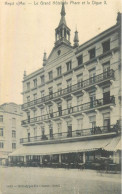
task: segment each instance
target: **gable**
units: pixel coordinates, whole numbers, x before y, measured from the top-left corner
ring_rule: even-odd
[[[51,52],[47,60],[47,65],[51,62],[53,62],[58,60],[63,57],[65,57],[65,56],[73,51],[73,48],[70,46],[62,44],[63,45],[57,46],[59,47],[54,47]]]

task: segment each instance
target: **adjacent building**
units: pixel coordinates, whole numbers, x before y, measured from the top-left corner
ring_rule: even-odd
[[[21,121],[22,119],[22,115],[21,106],[14,103],[6,103],[1,105],[0,106],[0,164],[4,164],[6,160],[7,159],[9,154],[14,151],[18,148],[19,148],[21,144],[20,143],[20,139],[22,131]]]
[[[118,13],[116,24],[83,44],[79,45],[78,31],[75,32],[74,39],[74,44],[72,47],[70,40],[71,31],[66,23],[65,16],[66,14],[63,2],[61,12],[61,18],[58,26],[55,30],[55,44],[48,58],[44,52],[43,67],[27,76],[24,72],[23,87],[23,102],[22,109],[24,112],[24,118],[21,125],[24,127],[24,137],[20,140],[23,147],[11,154],[11,160],[18,156],[18,160],[20,159],[26,163],[36,162],[42,164],[45,160],[52,162],[65,163],[77,161],[85,163],[101,156],[111,157],[115,163],[120,163],[119,153],[117,150],[117,146],[120,141],[120,106],[121,102],[120,75],[120,62],[121,58],[120,54],[121,44],[120,46],[121,31],[120,13]]]

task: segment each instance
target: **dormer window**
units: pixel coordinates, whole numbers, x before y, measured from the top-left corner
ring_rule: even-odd
[[[70,71],[72,68],[72,62],[70,61],[66,63],[67,69],[67,71]]]
[[[92,49],[88,51],[89,53],[89,59],[91,59],[95,58],[96,54],[95,52],[95,48]]]

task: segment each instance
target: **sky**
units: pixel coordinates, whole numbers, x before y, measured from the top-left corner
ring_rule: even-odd
[[[61,6],[60,1],[48,1],[42,0],[44,1],[23,0],[23,5],[17,2],[21,2],[17,0],[0,0],[0,104],[4,103],[13,102],[19,104],[23,104],[22,91],[22,86],[23,74],[26,70],[27,74],[33,72],[42,67],[43,59],[43,54],[45,50],[49,57],[49,55],[54,45],[55,39],[55,28],[58,26],[60,19]],[[81,44],[102,32],[112,26],[116,24],[117,11],[120,11],[120,4],[121,0],[102,0],[98,1],[86,0],[78,0],[74,1],[66,0],[67,4],[65,5],[66,15],[66,21],[67,25],[71,30],[71,42],[73,46],[74,33],[77,27],[79,35],[79,44]],[[76,2],[80,2],[80,4],[76,4]]]

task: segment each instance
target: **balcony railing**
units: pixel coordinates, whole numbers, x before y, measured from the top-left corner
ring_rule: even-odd
[[[80,112],[85,112],[92,109],[96,108],[96,109],[103,106],[113,104],[115,104],[115,98],[114,96],[110,96],[109,100],[108,98],[107,100],[102,98],[103,99],[98,99],[94,101],[89,102],[87,103],[72,107],[62,110],[55,112],[50,113],[45,115],[40,116],[28,119],[22,121],[22,126],[26,125],[30,123],[42,122],[42,121],[50,119],[53,119],[57,117],[61,117],[72,114],[76,114]]]
[[[55,98],[63,96],[72,92],[78,91],[79,90],[84,89],[95,84],[98,84],[99,82],[106,81],[108,79],[114,78],[114,70],[111,69],[111,70],[95,76],[86,80],[83,81],[71,86],[54,93],[51,94],[35,100],[28,102],[22,105],[22,108],[23,110],[29,107],[39,104],[47,102],[47,101],[55,99]]]
[[[110,126],[94,127],[95,128],[82,129],[68,132],[54,133],[45,135],[37,136],[33,137],[23,138],[20,139],[20,143],[24,143],[35,142],[39,141],[54,140],[62,139],[66,138],[81,137],[89,136],[104,134],[108,133],[117,132],[117,130],[115,126],[116,125],[112,125]]]

